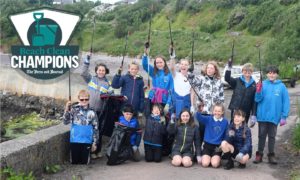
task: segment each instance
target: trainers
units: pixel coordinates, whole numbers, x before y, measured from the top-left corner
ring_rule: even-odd
[[[93,159],[97,159],[98,158],[96,154],[91,154],[91,158]]]
[[[254,159],[253,163],[257,164],[262,162],[263,154],[262,154],[257,151],[256,154],[255,161]]]
[[[273,153],[269,153],[268,156],[268,160],[270,164],[276,165],[277,163],[277,159],[276,161],[275,154]]]
[[[246,164],[239,163],[238,168],[242,169],[246,168]]]

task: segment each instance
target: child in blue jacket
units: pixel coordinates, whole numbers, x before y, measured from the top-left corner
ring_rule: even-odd
[[[133,117],[134,111],[133,106],[129,104],[125,104],[122,111],[123,114],[124,115],[119,118],[119,123],[120,123],[125,126],[138,129],[139,128],[139,124],[137,119]],[[133,160],[136,161],[140,161],[140,153],[138,148],[140,144],[141,138],[141,131],[137,131],[137,132],[132,133],[130,137],[130,142],[132,146],[133,152]]]
[[[89,107],[89,97],[90,99],[89,93],[85,90],[81,90],[78,95],[79,103],[71,107],[71,102],[69,101],[67,102],[63,118],[65,124],[71,123],[70,140],[71,162],[73,164],[88,164],[90,160],[90,152],[96,151],[97,147],[96,144],[98,140],[98,119],[96,114],[94,110]]]
[[[126,96],[127,100],[123,103],[130,104],[134,107],[135,117],[138,112],[142,113],[144,109],[144,84],[143,77],[139,75],[138,76],[139,66],[134,62],[132,62],[129,66],[129,70],[127,74],[122,76],[121,75],[121,69],[117,72],[119,73],[114,76],[112,83],[112,87],[117,89],[121,87],[121,95]]]
[[[148,56],[149,52],[149,48],[145,48],[145,52],[142,58],[142,64],[145,71],[151,76],[152,80],[152,87],[149,93],[148,98],[151,102],[151,107],[154,103],[158,103],[161,104],[164,109],[164,113],[166,114],[170,111],[169,110],[171,103],[171,92],[173,88],[173,78],[171,73],[167,65],[165,58],[162,56],[157,56],[154,61],[154,66],[150,65],[148,61],[149,61],[149,57]]]
[[[214,115],[205,116],[201,114],[202,110],[203,109],[199,109],[200,112],[196,112],[196,118],[199,122],[204,124],[205,126],[204,138],[204,142],[202,154],[202,165],[203,167],[207,167],[211,164],[213,168],[218,168],[220,164],[222,151],[219,148],[219,147],[221,143],[224,139],[225,137],[228,124],[228,120],[224,118],[224,114],[225,110],[223,104],[217,103],[213,106],[212,113]]]
[[[275,145],[275,139],[277,131],[278,123],[281,126],[285,125],[290,110],[290,106],[289,95],[286,86],[282,82],[282,81],[277,79],[279,71],[277,67],[273,66],[269,66],[267,69],[267,80],[265,80],[261,83],[257,83],[255,98],[255,100],[257,103],[257,119],[259,128],[258,135],[258,149],[254,163],[258,163],[262,162],[264,148],[267,136],[268,136],[268,148],[269,152],[268,155],[268,159],[270,164],[277,164],[274,151]]]
[[[234,167],[234,163],[232,158],[235,158],[239,163],[239,168],[245,168],[248,161],[251,157],[252,153],[252,144],[251,131],[249,127],[247,126],[246,117],[246,113],[241,110],[235,110],[233,116],[234,118],[232,123],[228,127],[225,139],[221,144],[221,148],[224,153],[224,155],[228,160],[228,161],[224,167],[224,169],[228,170]]]

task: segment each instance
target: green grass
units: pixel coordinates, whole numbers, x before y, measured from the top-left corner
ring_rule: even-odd
[[[42,120],[34,111],[34,113],[23,115],[14,119],[11,120],[3,124],[4,129],[5,127],[6,133],[4,136],[4,138],[12,139],[17,138],[24,135],[29,134],[43,128],[45,128],[59,123],[61,121],[55,120]]]

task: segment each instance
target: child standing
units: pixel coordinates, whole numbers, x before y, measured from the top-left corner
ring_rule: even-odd
[[[191,114],[187,109],[183,109],[179,116],[179,120],[175,125],[174,118],[172,118],[170,123],[168,126],[167,130],[169,134],[174,134],[175,136],[175,142],[172,151],[172,165],[176,166],[180,166],[182,163],[184,167],[188,167],[192,166],[192,163],[195,156],[196,155],[198,163],[200,164],[201,162],[201,151],[200,138],[199,129],[194,123],[194,122],[193,118]],[[196,150],[196,154],[194,151],[194,146]]]
[[[242,70],[242,74],[241,76],[236,78],[232,78],[231,75],[232,62],[230,59],[228,62],[228,69],[225,73],[225,79],[229,84],[233,90],[233,92],[231,100],[228,108],[231,110],[231,121],[233,120],[234,116],[233,117],[234,110],[240,109],[244,111],[246,114],[245,120],[247,125],[251,112],[251,122],[256,120],[256,103],[254,100],[255,92],[256,88],[256,84],[254,80],[251,75],[252,75],[253,71],[253,66],[251,63],[247,63],[243,66]]]
[[[216,62],[214,61],[209,61],[204,67],[204,68],[200,75],[193,78],[193,76],[188,76],[188,79],[193,87],[194,91],[192,91],[191,96],[192,96],[191,100],[192,100],[191,112],[193,113],[195,110],[195,106],[196,104],[196,108],[199,104],[203,105],[202,111],[202,115],[208,115],[212,114],[212,107],[217,103],[224,103],[224,91],[219,69]],[[203,125],[200,121],[199,123],[200,135],[201,140],[201,144],[202,144],[204,136],[205,128],[204,123]],[[197,93],[200,97],[200,99],[197,95],[195,99],[194,97],[195,97],[195,93]],[[197,99],[196,103],[195,104],[194,100]]]
[[[277,160],[275,158],[275,154],[274,150],[275,144],[275,139],[277,131],[278,123],[281,126],[285,125],[290,110],[290,106],[289,95],[286,86],[282,82],[282,81],[277,79],[279,71],[277,67],[273,66],[269,66],[267,69],[267,80],[265,80],[261,83],[257,83],[255,98],[255,100],[258,104],[257,105],[257,119],[259,128],[258,135],[258,149],[254,163],[258,163],[262,162],[264,148],[265,146],[266,138],[268,135],[268,149],[269,151],[268,156],[268,160],[270,164],[277,164]]]
[[[227,164],[224,167],[224,169],[228,170],[234,167],[234,163],[232,158],[235,158],[239,163],[239,168],[245,168],[248,161],[251,157],[252,153],[252,144],[251,131],[247,125],[245,121],[246,116],[244,112],[241,110],[235,110],[234,112],[234,116],[233,123],[230,124],[227,131],[225,140],[221,142],[221,148],[224,153],[224,155],[228,160]]]
[[[133,105],[127,104],[123,107],[123,111],[122,112],[123,114],[124,115],[119,118],[119,123],[120,123],[125,126],[138,129],[139,127],[139,125],[138,120],[133,117],[134,111]],[[130,137],[130,142],[132,146],[133,152],[133,160],[136,161],[140,161],[140,153],[138,148],[140,144],[141,138],[141,131],[137,131],[139,132],[133,132]]]
[[[71,107],[71,101],[67,102],[65,109],[64,116],[64,124],[68,124],[71,123],[70,139],[71,161],[72,164],[88,164],[90,160],[90,152],[96,150],[96,144],[98,140],[98,121],[96,113],[89,107],[89,99],[90,97],[88,92],[84,90],[81,90],[78,95],[79,103]]]
[[[203,109],[199,109],[199,112],[196,113],[196,118],[199,122],[205,124],[204,141],[202,161],[202,165],[203,167],[207,167],[211,164],[213,168],[218,168],[220,164],[221,156],[222,152],[220,151],[219,147],[222,141],[223,140],[224,140],[228,124],[228,120],[224,118],[224,107],[221,103],[216,103],[213,107],[213,115],[205,116],[204,116],[200,113],[201,111]]]
[[[188,60],[186,59],[181,59],[180,61],[179,68],[179,72],[176,72],[175,65],[175,59],[171,57],[170,66],[174,81],[174,86],[172,94],[172,107],[173,113],[177,114],[176,115],[176,118],[179,118],[179,115],[184,108],[190,109],[191,105],[191,91],[192,91],[190,83],[187,80],[188,71],[189,65],[190,65]]]
[[[83,67],[81,75],[85,81],[88,85],[88,88],[90,96],[89,103],[90,107],[94,109],[95,110],[98,117],[98,121],[99,121],[98,125],[99,133],[99,141],[97,145],[97,149],[95,153],[93,155],[92,153],[92,158],[97,158],[102,157],[101,151],[102,147],[103,124],[101,116],[102,110],[103,112],[102,101],[100,95],[111,93],[110,85],[111,83],[106,77],[107,74],[109,74],[109,70],[106,66],[106,65],[101,63],[96,65],[95,67],[95,71],[96,75],[92,76],[89,72],[90,59],[90,55],[89,54],[85,60],[84,59]]]
[[[133,105],[135,114],[135,117],[138,112],[142,113],[144,109],[144,84],[143,77],[137,74],[139,70],[139,65],[133,62],[129,65],[129,72],[125,75],[121,76],[121,69],[117,72],[119,73],[114,76],[112,83],[112,87],[117,89],[121,87],[121,95],[126,96],[128,100],[124,102],[124,103]]]
[[[166,133],[165,122],[165,121],[161,119],[162,107],[158,104],[154,104],[152,107],[152,112],[150,116],[146,120],[146,124],[145,129],[144,138],[145,160],[148,162],[152,162],[152,161],[156,162],[160,162],[162,158],[162,148],[163,138]]]
[[[151,76],[152,80],[152,87],[149,93],[148,98],[151,102],[151,107],[154,103],[158,103],[162,105],[164,109],[165,114],[167,114],[169,110],[169,108],[171,101],[171,91],[173,88],[173,79],[166,62],[165,58],[162,56],[157,56],[154,61],[154,67],[148,63],[148,57],[149,49],[145,48],[144,52],[144,56],[142,58],[142,64],[145,71]]]

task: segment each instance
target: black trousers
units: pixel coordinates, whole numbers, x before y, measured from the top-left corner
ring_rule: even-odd
[[[161,162],[162,158],[162,148],[160,147],[158,147],[150,145],[144,144],[145,154],[145,160],[148,162]]]
[[[70,143],[71,159],[71,163],[74,164],[88,164],[90,160],[90,158],[91,144],[79,143]]]

